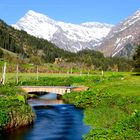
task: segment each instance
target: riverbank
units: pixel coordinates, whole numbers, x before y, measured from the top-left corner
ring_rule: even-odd
[[[32,78],[28,80],[24,80],[18,84],[20,86],[24,85],[43,86],[50,86],[48,85],[55,86],[85,86],[90,88],[86,91],[78,92],[73,92],[69,94],[64,94],[63,98],[67,103],[71,103],[80,108],[84,108],[85,115],[84,120],[87,124],[91,126],[91,131],[83,137],[87,140],[110,140],[139,140],[140,138],[140,83],[140,76],[136,75],[132,73],[109,73],[104,73],[104,75],[78,76],[56,77],[52,76],[46,77]],[[28,116],[28,112],[32,114],[32,111],[27,104],[25,108],[26,100],[24,100],[23,96],[17,96],[18,91],[14,91],[14,88],[8,87],[6,91],[0,89],[0,90],[5,92],[0,96],[4,99],[1,100],[1,104],[0,108],[4,107],[2,102],[4,101],[6,105],[5,106],[4,112],[1,113],[1,126],[3,126],[2,124],[8,124],[5,115],[9,109],[6,109],[16,106],[17,110],[14,112],[21,112],[18,114],[25,114]],[[9,102],[5,102],[8,98],[11,102],[10,105],[6,106]],[[21,108],[23,104],[23,111]]]
[[[8,131],[12,129],[15,129],[29,125],[33,123],[35,116],[35,115],[32,109],[28,104],[26,101],[25,95],[23,93],[23,91],[22,91],[16,87],[12,85],[4,85],[6,86],[1,85],[0,88],[0,131]]]
[[[139,140],[140,138],[140,83],[140,77],[135,75],[125,74],[116,74],[118,73],[110,75],[99,77],[92,77],[92,80],[83,82],[82,84],[89,87],[90,87],[89,90],[82,92],[73,92],[70,94],[64,94],[63,99],[68,103],[70,103],[76,105],[77,107],[84,108],[85,110],[85,116],[84,120],[87,124],[91,126],[91,131],[86,135],[84,135],[84,139],[89,140]]]

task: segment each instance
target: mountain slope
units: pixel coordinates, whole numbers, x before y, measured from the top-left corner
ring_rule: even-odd
[[[28,34],[24,31],[20,31],[13,28],[13,27],[9,26],[4,22],[0,19],[0,62],[4,60],[5,61],[10,63],[11,65],[10,72],[14,72],[15,70],[13,66],[12,65],[17,63],[21,64],[25,64],[30,63],[37,65],[47,63],[47,62],[52,63],[56,62],[55,63],[53,68],[50,64],[52,70],[56,69],[56,68],[65,70],[69,70],[72,68],[76,70],[96,69],[109,70],[117,66],[118,70],[129,70],[131,69],[131,65],[128,61],[124,59],[112,58],[105,58],[103,54],[101,52],[97,52],[93,50],[83,50],[76,53],[72,53],[59,48],[54,45],[46,40],[37,38]],[[25,69],[21,67],[21,71],[25,71],[28,69]],[[47,69],[46,64],[45,64],[43,68]],[[3,63],[4,62],[0,63],[2,69]],[[33,66],[35,71],[36,71],[35,67]],[[124,67],[125,64],[125,69]]]
[[[59,57],[63,57],[62,58],[68,55],[70,55],[70,53],[59,48],[54,45],[46,40],[37,38],[28,34],[24,31],[20,31],[15,29],[7,24],[1,20],[0,21],[0,48],[2,48],[11,52],[18,54],[19,58],[24,59],[28,59],[30,63],[31,62],[35,63],[46,62],[54,62],[55,58]],[[2,49],[1,49],[1,53],[2,55]]]
[[[23,17],[14,25],[12,26],[20,30],[23,30],[30,34],[40,38],[46,39],[57,45],[58,47],[72,52],[76,52],[85,48],[92,49],[96,46],[97,46],[101,43],[103,39],[108,33],[112,27],[112,25],[107,24],[103,24],[96,22],[83,23],[79,25],[72,24],[70,23],[66,23],[58,21],[56,21],[44,15],[30,10],[30,11],[27,12],[24,17]]]
[[[103,42],[100,46],[95,49],[101,51],[107,56],[113,56],[111,57],[118,56],[122,56],[129,57],[131,58],[134,52],[136,45],[140,43],[140,10],[139,10],[134,13],[134,14],[123,21],[119,23],[119,24],[112,28],[112,29]]]

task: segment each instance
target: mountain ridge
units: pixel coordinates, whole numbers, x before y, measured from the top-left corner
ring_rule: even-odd
[[[133,55],[136,47],[140,42],[140,10],[138,10],[133,14],[114,26],[109,24],[96,22],[87,22],[79,24],[66,23],[61,21],[56,21],[45,15],[30,10],[14,25],[13,25],[15,28],[23,30],[32,35],[37,37],[46,39],[51,42],[53,43],[60,48],[72,52],[77,52],[86,49],[93,49],[99,51],[101,51],[106,56],[112,57],[117,56],[121,56],[129,58],[132,58]]]
[[[56,21],[52,19],[45,15],[30,10],[14,25],[12,26],[15,27],[15,28],[24,30],[28,33],[37,37],[41,38],[46,39],[49,41],[50,41],[56,45],[60,48],[73,52],[75,52],[79,51],[83,49],[93,49],[94,47],[99,45],[103,39],[108,33],[113,26],[113,25],[108,24],[104,23],[103,24],[98,22],[89,22],[78,24],[67,23],[60,21]]]
[[[35,37],[30,35],[26,32],[22,30],[21,31],[17,30],[10,26],[5,23],[4,21],[0,20],[0,59],[2,65],[4,61],[5,61],[12,65],[12,64],[29,65],[27,64],[34,66],[40,65],[46,68],[46,63],[48,66],[48,62],[52,66],[54,62],[54,67],[58,66],[65,70],[70,70],[70,68],[74,68],[76,70],[83,69],[90,69],[94,70],[96,69],[109,70],[114,69],[114,65],[119,71],[130,70],[131,68],[131,62],[123,58],[107,58],[100,52],[98,52],[94,50],[83,50],[76,53],[72,53],[59,48],[55,45],[51,43],[46,40]],[[11,67],[10,72],[15,71],[14,67]],[[26,71],[25,68],[22,68],[21,71]],[[125,64],[125,69],[124,67]]]
[[[56,60],[54,59],[58,57],[67,58],[64,56],[67,56],[71,54],[71,53],[59,48],[55,45],[46,40],[37,38],[37,37],[27,34],[28,33],[22,30],[17,30],[14,28],[8,25],[2,20],[0,18],[0,52],[1,54],[0,58],[1,58],[8,59],[8,61],[12,61],[12,59],[17,59],[16,62],[19,58],[19,62],[21,60],[27,60],[27,63],[32,63],[39,64],[45,62],[53,62]],[[6,54],[6,57],[1,55],[4,55],[3,54],[3,49],[4,49],[10,52],[17,54],[18,58],[14,58],[9,55]]]
[[[140,42],[140,10],[137,10],[135,13],[130,16],[126,18],[118,24],[111,29],[111,30],[104,40],[102,44],[94,49],[103,52],[105,56],[110,56],[112,57],[117,56],[121,56],[129,58],[132,58],[133,55],[136,47]]]

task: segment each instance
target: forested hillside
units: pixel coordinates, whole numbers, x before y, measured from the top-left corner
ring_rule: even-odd
[[[46,62],[54,62],[55,58],[58,57],[64,57],[64,56],[69,53],[65,51],[61,49],[60,49],[53,44],[49,42],[46,40],[37,38],[28,34],[24,31],[20,31],[15,29],[12,27],[7,25],[4,21],[0,20],[0,47],[4,49],[12,52],[18,54],[19,57],[24,59],[27,58],[32,62],[35,63],[39,63],[43,61]],[[2,50],[1,52],[1,58],[2,56]]]
[[[32,36],[21,30],[21,31],[17,30],[10,26],[5,23],[4,21],[0,20],[0,56],[1,60],[7,61],[11,63],[31,63],[35,65],[40,65],[46,63],[53,63],[55,62],[60,64],[60,68],[73,68],[77,67],[77,69],[81,69],[82,68],[96,70],[96,69],[101,70],[105,70],[126,71],[130,71],[131,69],[131,61],[124,58],[120,58],[114,57],[115,58],[108,57],[104,57],[104,55],[100,52],[99,52],[92,50],[83,50],[76,53],[69,52],[59,48],[46,40]],[[55,61],[58,60],[57,62]]]

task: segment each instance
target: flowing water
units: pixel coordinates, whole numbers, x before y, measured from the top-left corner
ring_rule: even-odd
[[[68,104],[64,104],[62,100],[57,100],[56,98],[56,94],[48,94],[46,95],[41,96],[37,99],[33,99],[29,100],[29,103],[33,108],[36,114],[36,119],[35,123],[31,126],[27,128],[23,128],[0,136],[0,140],[82,140],[82,135],[87,133],[91,129],[83,123],[83,111],[79,109],[78,110],[75,106]]]

